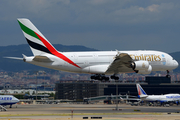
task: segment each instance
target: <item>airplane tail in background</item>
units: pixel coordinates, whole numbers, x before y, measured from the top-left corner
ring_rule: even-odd
[[[138,97],[143,98],[147,97],[148,96],[141,86],[139,85],[141,84],[136,84],[137,89],[138,93]]]
[[[18,19],[18,22],[28,43],[35,57],[37,55],[42,55],[44,53],[55,54],[57,51],[53,46],[43,35],[33,24],[29,19],[22,18]]]

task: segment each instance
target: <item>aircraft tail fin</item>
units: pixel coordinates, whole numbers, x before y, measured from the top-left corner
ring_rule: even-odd
[[[61,59],[69,63],[70,64],[74,65],[76,67],[80,68],[79,66],[72,61],[67,57],[61,53],[56,50],[53,46],[43,35],[33,24],[29,19],[22,18],[18,19],[19,24],[26,39],[34,55],[35,56],[39,56],[39,57],[35,57],[37,59],[33,59],[38,61],[43,60],[45,62],[51,62],[51,60],[50,60],[46,57],[45,53],[48,53],[60,58]],[[25,60],[26,57],[27,56],[23,56]],[[45,57],[40,57],[41,56],[43,56]]]
[[[29,19],[21,18],[19,18],[18,21],[19,24],[26,39],[34,55],[34,56],[44,54],[42,53],[47,53],[52,54],[57,51],[53,46],[43,35],[33,24]]]
[[[143,98],[148,96],[141,86],[139,85],[141,84],[136,84],[137,89],[138,93],[138,97]]]

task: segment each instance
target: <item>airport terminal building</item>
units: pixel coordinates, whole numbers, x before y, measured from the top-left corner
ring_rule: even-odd
[[[62,81],[58,83],[57,82],[55,86],[56,94],[56,99],[66,99],[71,100],[82,101],[84,97],[85,98],[100,96],[109,95],[116,95],[116,87],[118,87],[118,94],[124,95],[128,94],[129,95],[137,96],[138,94],[137,95],[136,83],[121,83],[120,81],[116,82],[108,82],[90,81]],[[171,83],[171,79],[170,78],[162,77],[146,77],[146,81],[140,83],[143,88],[146,92],[147,94],[152,95],[158,95],[172,93],[180,93],[180,83]]]

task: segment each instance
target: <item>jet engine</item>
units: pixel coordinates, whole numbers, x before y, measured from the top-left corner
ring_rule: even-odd
[[[152,66],[148,64],[150,63],[147,61],[136,61],[132,63],[131,66],[134,71],[139,74],[150,74],[152,70]]]

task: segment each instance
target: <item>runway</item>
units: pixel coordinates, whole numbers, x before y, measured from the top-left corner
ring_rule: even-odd
[[[178,119],[180,120],[180,106],[161,107],[143,106],[132,106],[124,104],[120,104],[118,105],[119,109],[117,112],[115,109],[116,105],[115,104],[111,105],[103,104],[74,104],[62,103],[60,104],[42,104],[32,105],[34,104],[21,105],[13,106],[13,108],[8,108],[8,111],[4,111],[0,112],[0,119],[10,119],[23,120],[28,119],[38,120],[42,119],[51,120],[55,119],[62,120],[69,120],[67,119],[80,120],[84,118],[82,117],[88,117],[89,120],[93,117],[102,117],[103,120],[119,120],[138,119],[147,119],[145,120],[152,119],[160,119],[165,120],[174,119]]]

